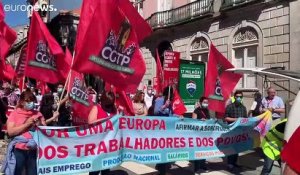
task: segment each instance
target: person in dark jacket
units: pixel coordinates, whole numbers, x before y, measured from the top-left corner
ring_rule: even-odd
[[[201,97],[199,101],[199,105],[194,111],[192,114],[192,118],[195,119],[204,121],[211,118],[210,117],[208,107],[208,99],[205,97]],[[200,159],[202,160],[197,160],[193,161],[194,163],[194,170],[196,173],[203,172],[207,172],[208,170],[205,164],[206,159]]]
[[[254,100],[251,106],[250,110],[248,114],[249,117],[256,116],[257,116],[263,113],[262,108],[263,107],[262,104],[262,94],[260,92],[256,92],[254,95]]]

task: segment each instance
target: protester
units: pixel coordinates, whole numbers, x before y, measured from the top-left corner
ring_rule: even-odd
[[[192,114],[192,118],[194,119],[203,120],[210,119],[208,108],[208,99],[205,97],[201,97],[199,101],[200,106],[196,108]]]
[[[7,129],[9,137],[14,137],[11,144],[15,144],[15,148],[9,147],[7,151],[13,151],[16,161],[14,169],[14,175],[22,175],[23,169],[26,168],[26,175],[33,175],[37,174],[37,168],[36,164],[37,154],[37,148],[35,143],[32,138],[32,137],[28,131],[32,127],[36,125],[46,125],[44,118],[40,112],[34,111],[34,105],[35,97],[33,93],[29,91],[24,91],[21,95],[16,109],[12,112],[8,118],[7,125]],[[14,167],[6,167],[8,171]],[[10,152],[7,156],[7,160],[9,158]]]
[[[154,104],[154,115],[157,116],[172,116],[173,114],[173,112],[171,102],[173,99],[173,89],[170,85],[163,90],[163,95],[156,98]],[[171,168],[171,163],[163,163],[159,164],[156,164],[156,166],[155,168],[159,171],[159,175],[166,175],[169,168]]]
[[[208,109],[208,99],[205,97],[201,97],[199,101],[199,103],[200,105],[196,108],[192,114],[192,118],[204,121],[208,119],[210,119],[210,117]],[[195,173],[205,172],[209,171],[208,170],[205,164],[206,159],[200,159],[202,160],[197,160],[193,161],[194,163],[194,169]]]
[[[263,107],[263,111],[267,111],[268,110],[272,112],[272,118],[273,120],[280,119],[281,117],[281,113],[285,113],[285,106],[283,101],[280,97],[276,96],[276,90],[274,88],[270,87],[267,91],[268,96],[264,98],[263,97],[262,103]]]
[[[0,98],[7,98],[8,102],[8,105],[11,106],[16,106],[19,99],[19,97],[13,92],[11,87],[9,83],[4,83],[2,87],[3,87],[3,91],[0,95]]]
[[[88,116],[88,124],[91,124],[106,118],[111,117],[112,117],[117,114],[117,109],[115,105],[115,95],[113,92],[109,91],[108,92],[104,91],[101,96],[100,103],[101,104],[98,104],[94,105],[90,112]],[[101,173],[101,175],[105,175],[109,174],[110,170],[108,169],[106,170],[102,170]],[[89,175],[98,175],[100,172],[101,171],[97,171],[93,172],[90,172]]]
[[[59,108],[58,110],[59,114],[57,125],[60,126],[70,126],[71,124],[71,110],[70,106],[68,102],[69,99],[67,95],[65,90],[63,94],[63,88],[64,88],[63,84],[59,84],[57,88],[57,92],[58,93],[54,94],[54,99],[56,103]],[[61,102],[60,100],[61,98]]]
[[[299,150],[300,146],[300,127],[298,127],[298,128],[293,134],[287,143],[285,144],[281,153],[281,157],[284,162],[286,163],[283,173],[283,175],[299,175],[300,173],[300,154]]]
[[[257,116],[263,113],[262,108],[263,107],[262,102],[262,94],[260,92],[256,92],[254,95],[254,100],[249,111],[248,116],[251,117],[253,116]]]
[[[170,86],[169,86],[165,88],[163,92],[163,95],[158,97],[155,99],[154,110],[154,115],[159,116],[172,116],[173,114],[171,102],[173,99],[173,88]]]
[[[92,97],[92,100],[95,104],[97,101],[97,92],[91,87],[93,86],[89,86],[87,89],[87,94]]]
[[[40,109],[39,110],[43,115],[46,120],[49,120],[49,123],[46,125],[53,126],[58,126],[57,121],[54,120],[59,116],[53,118],[53,116],[54,116],[58,115],[57,108],[58,107],[56,103],[54,101],[54,96],[51,94],[45,94],[42,98],[40,105]]]
[[[236,121],[238,118],[243,117],[247,117],[247,112],[246,107],[242,104],[243,94],[241,91],[236,91],[234,94],[234,99],[235,97],[234,103],[229,104],[226,108],[225,113],[225,121],[229,122],[227,123],[232,123]],[[237,163],[238,158],[238,154],[234,154],[227,157],[228,169],[231,171],[235,170],[235,169],[240,167]]]
[[[281,160],[280,158],[281,150],[283,146],[284,132],[287,120],[288,119],[284,119],[276,125],[270,129],[271,130],[267,133],[262,142],[261,147],[263,151],[264,155],[264,163],[261,175],[267,175],[271,174],[272,169],[274,162],[274,161],[278,161],[278,162],[281,167]]]
[[[33,87],[30,87],[31,92],[36,96],[37,94],[36,95],[36,91],[35,87],[31,86]]]
[[[36,89],[36,94],[37,104],[41,105],[40,104],[40,103],[42,99],[43,96],[42,93],[41,89]]]
[[[150,86],[147,86],[147,91],[145,95],[144,99],[147,109],[149,109],[152,105],[153,97],[154,97],[153,93],[153,89],[152,86],[148,85]]]
[[[147,116],[148,112],[144,99],[144,92],[140,91],[138,91],[134,97],[133,100],[133,109],[135,113],[135,116]]]

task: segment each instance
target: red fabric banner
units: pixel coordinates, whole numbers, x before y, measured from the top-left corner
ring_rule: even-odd
[[[0,46],[1,44],[0,53],[0,68],[6,67],[5,66],[6,57],[10,49],[14,42],[17,38],[17,36],[16,32],[12,29],[2,20],[1,22],[0,20]]]
[[[173,112],[174,114],[179,115],[183,115],[187,110],[182,99],[181,98],[177,90],[175,88],[174,90],[174,96],[172,104]]]
[[[55,39],[50,33],[37,12],[33,11],[31,22],[29,35],[28,42],[27,56],[25,74],[26,76],[49,83],[57,83],[66,79],[68,72],[69,68],[64,59],[64,53],[62,49]]]
[[[6,57],[12,45],[17,38],[17,36],[16,32],[7,25],[4,21],[5,15],[2,2],[0,2],[0,47],[0,70],[7,69],[5,70],[9,71],[6,65]],[[4,72],[0,72],[0,79],[2,75],[3,76],[8,76],[9,75],[4,75]],[[7,78],[9,77],[5,77]]]
[[[175,84],[177,88],[178,86],[179,66],[180,62],[179,62],[180,57],[180,53],[179,52],[169,51],[165,51],[164,54],[164,64],[163,68],[164,72],[164,82],[163,87],[167,87],[167,86]]]
[[[156,92],[156,94],[162,93],[163,91],[164,74],[164,71],[163,71],[159,55],[157,48],[156,51],[156,81],[154,81],[154,85],[156,86],[153,87]]]
[[[131,25],[137,36],[139,42],[143,41],[152,31],[152,28],[146,23],[144,19],[138,12],[129,0],[118,0],[119,6],[119,7],[125,15]]]
[[[205,82],[205,96],[208,97],[209,101],[209,108],[210,110],[222,113],[226,112],[225,111],[225,105],[226,101],[230,96],[231,93],[238,82],[242,75],[230,72],[224,71],[227,69],[235,67],[217,50],[213,44],[211,44],[210,48],[208,64],[207,69],[207,74]]]
[[[5,15],[3,5],[1,1],[0,4],[0,22],[4,21],[4,19]]]
[[[83,74],[77,72],[72,70],[70,76],[70,81],[67,89],[70,94],[70,98],[72,99],[73,122],[73,124],[79,125],[80,124],[85,124],[80,122],[86,122],[85,125],[87,122],[89,113],[93,106],[92,97],[87,94],[86,89],[84,86],[84,78]]]
[[[146,71],[145,63],[138,45],[139,38],[133,26],[136,23],[131,23],[130,16],[126,16],[126,14],[136,12],[123,12],[118,0],[103,0],[95,2],[88,0],[83,2],[83,8],[81,14],[82,18],[81,19],[79,29],[77,39],[76,53],[73,66],[73,69],[79,72],[99,75],[103,80],[127,92],[135,92]],[[136,26],[142,30],[148,28],[148,24],[144,21],[140,26]]]
[[[21,50],[21,51],[18,61],[16,69],[16,74],[19,78],[20,77],[24,76],[26,65],[27,49],[27,45],[24,45]]]
[[[116,90],[117,97],[116,100],[116,106],[117,106],[119,110],[120,108],[123,109],[124,115],[129,116],[135,116],[135,113],[134,113],[132,101],[131,102],[130,97],[128,97],[124,91],[120,91]]]
[[[5,64],[3,68],[0,72],[0,79],[5,79],[3,80],[9,81],[13,80],[14,76],[15,76],[15,72],[14,69],[11,64]]]

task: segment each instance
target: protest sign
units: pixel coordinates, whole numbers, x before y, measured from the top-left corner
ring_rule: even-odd
[[[41,127],[32,132],[33,136],[39,147],[38,166],[38,174],[70,174],[81,173],[112,168],[120,164],[125,161],[133,161],[144,164],[151,164],[187,160],[205,159],[218,157],[222,157],[248,150],[253,148],[258,135],[254,128],[266,118],[271,118],[271,112],[266,112],[260,116],[249,118],[240,118],[234,123],[229,125],[213,120],[202,121],[191,119],[182,119],[175,117],[132,117],[116,116],[98,123],[78,127],[62,128],[53,128]]]
[[[181,60],[180,63],[179,82],[179,89],[180,95],[182,98],[186,107],[188,112],[190,113],[194,111],[194,107],[196,103],[200,100],[198,99],[203,96],[204,91],[205,71],[205,64],[201,62],[195,61],[185,60]]]
[[[169,51],[165,51],[164,54],[163,71],[165,72],[163,73],[164,79],[163,77],[164,82],[163,87],[165,87],[171,84],[175,84],[177,88],[178,84],[178,74],[179,68],[180,54],[179,52]]]

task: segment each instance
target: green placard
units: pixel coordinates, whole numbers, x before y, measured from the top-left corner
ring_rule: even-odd
[[[205,63],[197,61],[182,60],[180,61],[179,80],[179,91],[180,95],[183,100],[188,112],[189,113],[194,111],[194,106],[195,104],[203,94],[204,93],[205,71]]]

